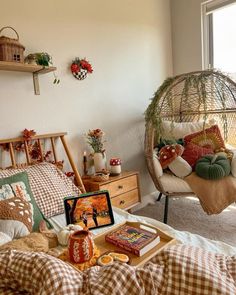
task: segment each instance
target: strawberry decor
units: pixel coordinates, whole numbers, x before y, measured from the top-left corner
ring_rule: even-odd
[[[85,58],[81,59],[80,58],[76,58],[76,59],[72,61],[71,67],[71,71],[73,75],[76,79],[82,80],[86,78],[88,73],[92,73],[93,71],[92,66]]]

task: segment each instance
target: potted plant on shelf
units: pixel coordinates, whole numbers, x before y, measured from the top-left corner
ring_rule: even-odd
[[[52,58],[49,54],[45,52],[40,52],[42,53],[33,53],[28,55],[25,59],[25,63],[34,64],[44,66],[46,67],[53,66]],[[52,82],[55,84],[59,84],[60,82],[60,78],[59,80],[57,76],[54,71],[53,73],[54,77],[54,81]]]

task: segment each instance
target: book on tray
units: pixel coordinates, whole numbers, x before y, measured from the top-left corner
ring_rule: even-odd
[[[108,242],[113,244],[121,248],[138,256],[142,256],[143,255],[150,250],[160,242],[160,236],[156,233],[150,232],[150,231],[139,228],[125,224],[112,231],[105,236],[105,240]]]

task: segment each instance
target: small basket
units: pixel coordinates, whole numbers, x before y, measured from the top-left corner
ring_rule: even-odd
[[[100,182],[109,180],[109,177],[110,173],[104,173],[100,172],[102,173],[96,173],[96,174],[92,176],[92,179],[97,182]]]
[[[80,69],[80,71],[76,72],[72,72],[73,76],[77,79],[80,80],[84,80],[86,78],[88,73],[86,69]]]
[[[19,36],[17,32],[14,28],[7,26],[8,27],[4,27],[0,30],[0,34],[5,29],[9,29],[13,30],[16,34],[17,38],[16,39],[3,36],[0,37],[0,59],[1,61],[14,62],[24,63],[24,55],[23,55],[25,48],[19,41]]]

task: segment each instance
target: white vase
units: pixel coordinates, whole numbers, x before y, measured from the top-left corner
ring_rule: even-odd
[[[106,157],[105,153],[94,153],[93,160],[94,158],[94,164],[95,172],[97,172],[101,171],[105,169],[106,171]]]

